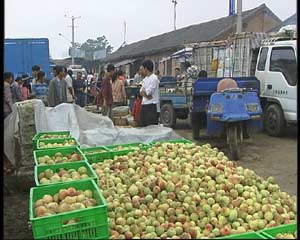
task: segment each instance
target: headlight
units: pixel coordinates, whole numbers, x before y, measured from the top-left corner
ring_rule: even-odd
[[[246,108],[248,112],[258,112],[259,110],[258,104],[254,103],[256,104],[246,104]]]
[[[219,104],[215,104],[211,105],[211,112],[221,112],[222,114],[223,110],[223,106]]]

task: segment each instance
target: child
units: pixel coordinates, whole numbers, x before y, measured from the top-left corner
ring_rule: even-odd
[[[132,116],[134,117],[134,121],[136,121],[139,127],[140,123],[140,113],[142,101],[142,97],[139,92],[136,97],[132,111]]]

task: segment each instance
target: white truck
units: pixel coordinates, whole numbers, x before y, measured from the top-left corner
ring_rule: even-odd
[[[279,137],[283,135],[287,126],[291,124],[297,124],[297,86],[298,82],[297,67],[297,41],[278,37],[280,38],[273,38],[265,40],[259,50],[259,56],[257,61],[255,75],[260,82],[260,94],[261,102],[264,113],[264,128],[269,135]]]

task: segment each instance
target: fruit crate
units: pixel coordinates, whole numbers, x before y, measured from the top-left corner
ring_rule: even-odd
[[[91,163],[95,163],[104,161],[106,159],[111,159],[113,157],[111,151],[110,153],[109,149],[103,146],[101,146],[99,147],[81,148],[81,150],[85,156],[88,162]],[[99,150],[104,150],[107,152],[95,153],[88,153],[93,151],[97,151]]]
[[[71,137],[70,131],[60,131],[56,132],[41,132],[36,134],[32,139],[32,143],[35,150],[36,150],[38,145],[37,146],[37,141],[41,139],[41,136],[46,134],[49,135],[68,135],[68,137]]]
[[[184,139],[180,139],[182,140],[168,140],[154,141],[150,143],[150,145],[154,145],[156,143],[160,143],[158,142],[163,143],[186,143],[188,144],[193,143],[192,141]]]
[[[112,154],[112,158],[116,156],[120,156],[128,154],[129,152],[133,152],[137,150],[134,149],[120,150],[113,150],[117,147],[139,147],[137,146],[141,145],[140,149],[142,150],[146,150],[151,147],[150,145],[142,143],[132,143],[130,144],[114,145],[109,146],[105,146]]]
[[[87,170],[87,175],[90,177],[86,179],[91,179],[95,181],[97,183],[98,178],[96,174],[92,168],[87,162],[80,161],[78,162],[64,163],[51,165],[35,166],[34,173],[34,177],[36,185],[37,186],[47,186],[55,184],[62,184],[66,182],[61,182],[45,184],[41,184],[39,180],[39,174],[43,172],[47,169],[49,169],[53,170],[54,173],[57,173],[61,167],[67,170],[72,169],[76,170],[76,171],[81,167],[85,167]],[[77,179],[79,180],[66,181],[69,182],[75,182],[85,180],[85,179]]]
[[[215,238],[218,239],[268,239],[268,238],[261,234],[257,232],[246,232],[248,233],[236,234],[230,235],[222,237]]]
[[[261,231],[260,230],[260,234],[264,235],[267,239],[276,239],[276,235],[279,234],[290,233],[294,234],[297,229],[297,224],[295,223],[289,223],[291,224],[287,224],[274,227],[270,228],[267,228]]]
[[[40,165],[38,162],[38,158],[46,156],[46,155],[50,157],[54,156],[57,152],[61,152],[63,156],[65,156],[69,154],[77,153],[81,156],[82,160],[79,160],[82,161],[87,162],[87,160],[83,153],[82,152],[79,147],[73,146],[75,147],[58,148],[54,149],[52,148],[40,150],[37,150],[33,151],[33,153],[35,165]],[[42,165],[45,166],[50,166],[53,164],[48,164],[46,165]],[[80,162],[79,161],[75,161],[78,162]]]
[[[33,234],[34,239],[109,239],[109,231],[107,209],[107,204],[96,183],[92,180],[83,180],[75,183],[70,182],[62,184],[40,187],[35,187],[30,189],[29,212],[29,219]],[[34,203],[45,195],[48,194],[53,195],[59,192],[60,189],[65,189],[73,186],[77,190],[92,190],[93,196],[97,203],[96,207],[87,208],[38,218],[34,216]],[[65,222],[72,219],[77,219],[76,223],[64,225]]]
[[[64,138],[60,139],[50,139],[40,140],[42,139],[37,140],[37,150],[45,149],[62,148],[71,147],[75,146],[80,147],[80,145],[78,141],[76,140],[78,139],[72,138]],[[51,144],[58,143],[65,143],[63,142],[67,140],[73,140],[75,141],[75,145],[70,146],[56,147],[46,148],[42,148],[38,145],[42,142],[46,143],[44,144],[53,143]]]

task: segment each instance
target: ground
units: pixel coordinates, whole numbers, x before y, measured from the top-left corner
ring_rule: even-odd
[[[282,190],[287,192],[293,195],[297,194],[297,129],[292,128],[287,130],[286,136],[281,138],[270,137],[264,133],[254,134],[251,138],[246,140],[243,144],[242,159],[236,162],[239,165],[253,170],[259,175],[265,177],[274,176],[276,181],[280,186]],[[28,227],[28,210],[29,188],[34,186],[33,177],[25,178],[20,178],[16,183],[16,179],[12,177],[5,177],[5,184],[14,191],[9,195],[5,192],[4,199],[4,239],[32,239],[32,235],[31,231]],[[227,144],[222,140],[218,139],[210,139],[203,136],[200,141],[194,141],[198,144],[210,143],[213,147],[217,147],[226,154],[228,154]],[[188,139],[192,140],[192,132],[189,128],[188,121],[179,120],[175,130],[178,134]],[[201,131],[201,136],[205,135],[205,131]]]

